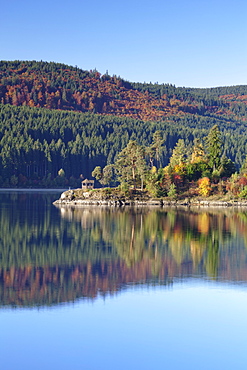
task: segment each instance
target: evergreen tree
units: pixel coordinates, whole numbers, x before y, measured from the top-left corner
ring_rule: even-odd
[[[224,155],[223,155],[221,159],[220,168],[219,167],[220,176],[223,177],[229,177],[234,173],[236,172],[236,167],[234,162],[229,159]]]
[[[136,189],[137,182],[141,182],[141,186],[143,189],[143,183],[145,174],[147,170],[147,166],[145,160],[145,152],[142,146],[138,145],[136,141],[130,140],[126,147],[118,154],[117,159],[115,163],[115,167],[117,172],[120,183],[126,182],[130,185],[133,185]]]
[[[170,159],[170,165],[173,169],[176,165],[180,165],[186,162],[186,151],[185,143],[183,139],[179,139],[176,145],[173,150],[172,155]]]
[[[101,180],[99,181],[104,185],[110,185],[111,181],[113,180],[114,174],[113,169],[113,165],[108,165],[103,168],[103,175]]]
[[[150,159],[151,167],[153,167],[153,159],[155,158],[159,167],[161,167],[161,157],[162,145],[163,145],[165,141],[162,136],[160,130],[159,130],[155,132],[153,136],[153,140],[151,146],[147,148],[147,152],[149,155]]]
[[[206,138],[206,147],[208,152],[208,156],[209,164],[213,172],[219,169],[220,164],[221,160],[222,142],[221,133],[218,126],[214,125],[210,130],[208,135]]]

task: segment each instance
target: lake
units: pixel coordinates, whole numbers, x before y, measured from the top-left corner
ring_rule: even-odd
[[[26,369],[80,369],[91,370],[118,369],[246,369],[247,353],[245,344],[247,328],[247,210],[227,208],[180,209],[170,208],[131,208],[127,209],[103,208],[56,208],[52,203],[62,191],[0,191],[0,368],[5,370]]]

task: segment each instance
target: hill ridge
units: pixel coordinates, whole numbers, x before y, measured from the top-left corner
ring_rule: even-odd
[[[247,122],[247,85],[242,85],[208,88],[193,88],[179,87],[169,84],[156,84],[124,81],[121,77],[107,75],[108,73],[101,75],[96,69],[88,71],[61,63],[38,61],[0,61],[0,103],[18,106],[24,106],[94,113],[129,117],[146,121],[153,120],[162,120],[174,116],[183,116],[187,114],[194,114],[202,116],[213,114],[217,116],[240,122]]]

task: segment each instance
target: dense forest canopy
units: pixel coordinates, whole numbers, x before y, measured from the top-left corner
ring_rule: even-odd
[[[246,134],[247,116],[247,86],[222,87],[207,89],[176,87],[170,84],[133,83],[107,73],[102,75],[96,70],[88,71],[58,63],[30,61],[0,61],[0,186],[78,186],[82,178],[90,177],[92,171],[96,165],[104,166],[113,163],[116,156],[127,144],[131,140],[135,140],[141,145],[147,146],[151,144],[153,135],[157,130],[161,131],[164,142],[160,160],[163,167],[167,164],[174,148],[179,139],[183,139],[187,147],[191,149],[195,137],[203,141],[214,124],[218,126],[223,135],[223,153],[240,168],[246,157],[247,138]],[[60,169],[64,170],[58,175]]]
[[[133,83],[116,76],[111,77],[106,73],[102,75],[97,70],[85,71],[78,68],[56,63],[29,61],[0,61],[0,102],[4,104],[36,106],[51,109],[77,110],[83,112],[89,111],[104,114],[111,114],[149,120],[158,119],[175,114],[195,113],[201,115],[209,115],[214,114],[221,117],[227,116],[229,120],[246,121],[247,86],[220,87],[208,89],[177,87],[170,84]]]

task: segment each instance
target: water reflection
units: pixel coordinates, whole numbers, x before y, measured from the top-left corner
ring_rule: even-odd
[[[0,194],[0,305],[23,306],[37,306],[52,305],[63,302],[73,301],[79,298],[93,299],[99,295],[114,294],[128,284],[170,285],[175,281],[192,277],[238,283],[247,281],[247,252],[246,248],[247,234],[247,213],[232,209],[138,209],[66,208],[57,208],[52,205],[52,194]]]

